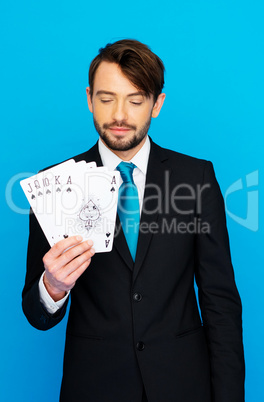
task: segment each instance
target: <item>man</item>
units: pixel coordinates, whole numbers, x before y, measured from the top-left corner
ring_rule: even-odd
[[[119,169],[122,161],[134,164],[127,165],[133,172],[132,187],[137,192],[140,215],[140,226],[132,219],[134,235],[132,243],[128,236],[129,227],[123,223],[119,209],[116,223],[117,229],[113,249],[110,253],[94,253],[91,241],[81,242],[81,237],[69,237],[50,248],[35,218],[31,215],[27,273],[23,296],[23,309],[30,323],[41,330],[49,329],[61,321],[65,313],[69,291],[71,295],[71,304],[68,322],[64,360],[64,371],[61,390],[61,402],[212,402],[244,402],[244,364],[242,340],[241,304],[234,280],[227,235],[223,200],[210,162],[193,158],[159,147],[147,135],[151,119],[158,116],[165,98],[162,92],[164,68],[162,62],[146,45],[134,40],[122,40],[103,48],[91,64],[87,92],[88,106],[93,115],[95,125],[100,137],[98,143],[88,151],[75,157],[76,161],[96,161],[97,165],[105,165],[110,169]],[[198,308],[194,288],[194,277],[198,285],[201,319]],[[169,124],[163,131],[171,129]]]

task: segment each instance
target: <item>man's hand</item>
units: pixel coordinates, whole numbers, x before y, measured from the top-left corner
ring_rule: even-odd
[[[88,267],[95,252],[92,247],[93,243],[91,240],[86,241],[81,243],[83,237],[79,236],[73,236],[66,239],[64,239],[55,244],[45,255],[43,259],[45,270],[44,278],[43,279],[45,287],[52,298],[55,302],[61,299],[65,296],[66,292],[73,288],[77,280]]]

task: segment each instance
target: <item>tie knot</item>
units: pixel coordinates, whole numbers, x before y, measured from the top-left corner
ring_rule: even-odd
[[[123,181],[125,183],[134,183],[133,178],[133,171],[136,166],[132,163],[125,162],[121,162],[117,167],[117,169],[120,173]]]

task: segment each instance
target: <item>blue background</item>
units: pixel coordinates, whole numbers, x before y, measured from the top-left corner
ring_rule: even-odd
[[[185,153],[212,161],[223,193],[240,178],[245,188],[229,196],[228,209],[246,220],[247,212],[247,190],[245,180],[246,174],[259,171],[259,182],[252,190],[258,191],[259,205],[263,206],[263,156],[264,56],[263,52],[264,28],[264,1],[205,0],[141,1],[126,2],[50,1],[10,0],[0,4],[0,23],[1,53],[0,74],[1,188],[1,288],[0,379],[0,401],[57,402],[62,372],[62,363],[66,320],[48,332],[37,331],[28,324],[21,311],[21,295],[24,279],[28,230],[27,203],[18,181],[46,166],[63,160],[86,150],[96,142],[98,136],[93,127],[92,117],[87,108],[85,91],[89,63],[102,45],[127,37],[137,39],[148,44],[163,60],[166,67],[165,104],[158,119],[153,120],[150,135],[160,145]],[[256,199],[250,206],[259,222],[259,229],[254,231],[240,225],[232,218],[227,219],[236,279],[243,303],[244,335],[246,363],[246,402],[264,401],[263,341],[264,337],[263,308],[263,208],[258,212]]]

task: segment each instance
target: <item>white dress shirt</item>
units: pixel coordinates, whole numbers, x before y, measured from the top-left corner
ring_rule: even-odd
[[[145,142],[142,147],[137,153],[129,162],[134,163],[136,166],[133,172],[133,176],[134,182],[138,190],[140,211],[141,213],[142,208],[144,193],[146,177],[147,168],[150,150],[150,141],[148,135]],[[39,288],[40,300],[46,309],[50,314],[53,314],[62,307],[64,303],[68,297],[70,292],[67,293],[65,297],[57,302],[53,300],[47,291],[43,281],[44,272],[40,279],[39,284]],[[115,170],[116,168],[122,160],[108,148],[105,145],[99,137],[98,148],[100,156],[102,160],[103,165],[107,167],[111,171]],[[120,185],[123,183],[121,178]]]

